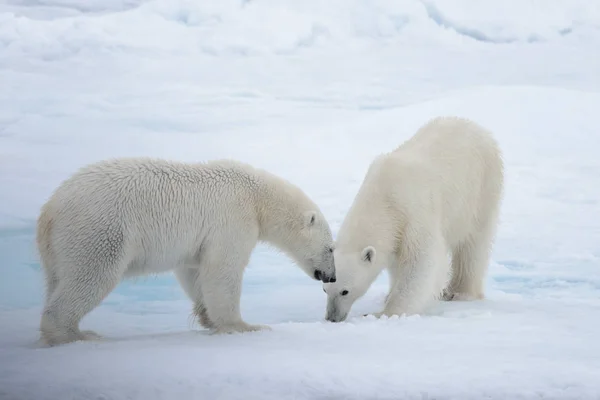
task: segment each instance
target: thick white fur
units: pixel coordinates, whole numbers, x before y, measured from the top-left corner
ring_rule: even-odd
[[[430,121],[418,130],[415,135],[392,152],[380,156],[373,161],[339,232],[334,251],[337,281],[323,285],[328,297],[326,319],[335,322],[345,320],[354,302],[363,295],[383,269],[387,267],[390,278],[390,288],[384,309],[375,316],[420,313],[435,299],[441,296],[445,299],[482,299],[484,295],[484,280],[496,229],[503,188],[503,163],[501,153],[495,140],[489,132],[472,121],[453,117],[439,117]],[[452,259],[450,266],[448,252]]]
[[[99,162],[85,167],[61,184],[42,209],[38,220],[37,241],[47,285],[46,302],[41,321],[41,339],[47,346],[99,337],[95,333],[79,331],[79,322],[107,296],[124,277],[174,271],[183,288],[194,304],[194,312],[201,324],[216,333],[226,333],[258,330],[268,327],[244,323],[240,314],[240,299],[243,273],[253,249],[259,241],[270,243],[292,257],[308,275],[326,281],[336,278],[332,250],[333,242],[329,226],[319,209],[298,187],[270,173],[239,162],[230,161],[190,164],[143,158],[127,158]]]

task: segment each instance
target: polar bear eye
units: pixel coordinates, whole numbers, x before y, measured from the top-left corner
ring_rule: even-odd
[[[334,249],[333,251],[333,248],[329,247],[331,248],[328,249],[329,253],[333,253]]]
[[[349,293],[348,290],[343,290],[340,294],[343,296],[347,295]]]

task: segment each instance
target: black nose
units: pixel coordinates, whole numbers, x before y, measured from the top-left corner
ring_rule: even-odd
[[[336,282],[336,278],[335,273],[333,276],[329,276],[325,275],[322,271],[319,270],[315,270],[314,273],[314,278],[323,282],[324,283],[332,283]]]

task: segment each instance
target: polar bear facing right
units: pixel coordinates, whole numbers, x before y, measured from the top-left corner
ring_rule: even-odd
[[[387,267],[390,279],[390,287],[383,311],[376,313],[375,317],[422,313],[434,299],[455,300],[483,299],[484,295],[484,282],[496,229],[503,190],[504,170],[501,151],[495,139],[486,129],[469,120],[455,117],[437,117],[421,127],[414,136],[390,153],[381,155],[373,161],[349,211],[340,228],[334,251],[337,282],[324,284],[324,290],[328,295],[326,317],[327,321],[338,322],[345,320],[354,302],[364,295],[378,275]]]
[[[201,325],[216,333],[251,332],[270,328],[263,325],[250,325],[242,319],[240,308],[243,275],[253,250],[259,242],[269,243],[289,256],[311,278],[325,282],[335,280],[333,253],[333,240],[328,223],[317,204],[298,186],[269,172],[235,160],[216,160],[204,163],[188,163],[146,158],[122,158],[96,162],[82,168],[58,187],[42,208],[37,225],[37,242],[46,279],[46,297],[40,325],[42,343],[51,346],[82,340],[96,339],[100,335],[79,329],[80,321],[103,301],[123,279],[173,271],[194,306],[194,313]]]

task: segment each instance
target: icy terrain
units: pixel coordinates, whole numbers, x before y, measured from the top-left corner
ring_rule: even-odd
[[[600,3],[593,0],[426,0],[332,0],[328,1],[256,0],[0,0],[0,400],[141,399],[600,399],[600,103]],[[150,155],[190,161],[232,157],[264,167],[298,184],[323,208],[335,234],[373,157],[398,145],[431,117],[452,114],[471,118],[495,132],[506,160],[506,193],[484,301],[440,303],[423,316],[385,320],[361,319],[361,313],[381,310],[388,283],[384,274],[353,310],[353,318],[342,324],[324,323],[325,296],[320,287],[282,255],[262,245],[255,250],[245,278],[241,309],[247,322],[272,324],[272,332],[213,337],[190,323],[191,306],[170,274],[122,283],[81,325],[105,335],[107,341],[41,349],[36,344],[43,285],[32,235],[38,210],[58,183],[85,163],[116,155]]]

